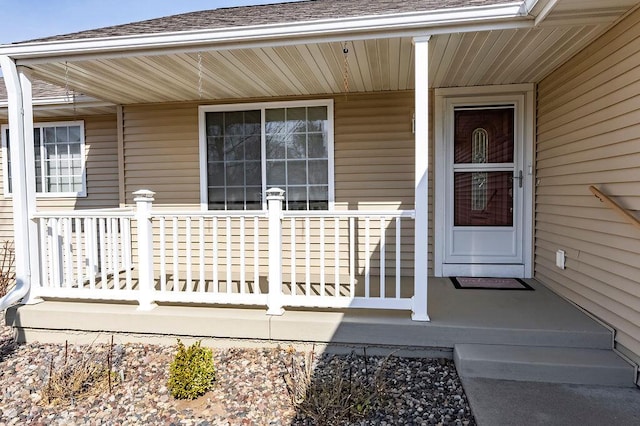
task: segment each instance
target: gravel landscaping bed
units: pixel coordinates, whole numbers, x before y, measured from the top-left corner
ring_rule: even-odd
[[[286,386],[285,375],[293,371],[292,365],[301,365],[308,356],[288,349],[214,349],[216,384],[212,391],[193,401],[177,401],[170,395],[166,386],[169,367],[176,347],[139,344],[65,347],[65,345],[37,344],[16,345],[12,338],[12,330],[0,323],[0,425],[186,425],[308,425],[317,424],[293,406]],[[476,425],[452,361],[447,360],[389,357],[368,357],[324,355],[315,359],[313,380],[321,381],[337,371],[332,365],[348,365],[344,379],[356,384],[366,374],[384,384],[381,400],[372,402],[364,417],[353,418],[343,424],[410,425]],[[112,388],[98,394],[79,399],[70,405],[49,405],[43,398],[43,389],[47,386],[52,365],[60,366],[67,350],[67,360],[77,359],[90,353],[105,355],[109,351],[113,376]]]

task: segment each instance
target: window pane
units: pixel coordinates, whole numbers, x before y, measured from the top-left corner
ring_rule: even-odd
[[[304,185],[307,183],[306,168],[306,161],[302,160],[303,161],[287,161],[287,185]]]
[[[262,176],[261,161],[248,161],[245,163],[246,183],[248,185],[255,185],[260,186],[262,181]]]
[[[276,186],[283,186],[286,184],[285,171],[285,161],[267,161],[267,186],[268,188]]]
[[[244,149],[243,145],[244,137],[233,136],[224,138],[225,148],[225,160],[242,160],[244,157]]]
[[[220,161],[224,160],[224,139],[221,137],[207,137],[208,144],[207,151],[208,161]]]
[[[324,160],[311,160],[308,162],[309,168],[309,184],[328,184],[328,161]]]
[[[307,157],[306,134],[294,134],[287,142],[287,158],[292,159],[301,159]]]
[[[266,147],[267,151],[266,156],[267,159],[285,159],[285,147],[286,139],[284,135],[277,135],[268,135],[266,139]]]
[[[267,135],[278,133],[283,134],[286,132],[285,127],[285,109],[281,108],[282,109],[272,109],[266,110],[265,114],[266,118],[266,131]]]
[[[244,143],[245,153],[245,159],[250,160],[261,160],[261,142],[260,133],[248,136],[247,136]],[[260,132],[259,128],[257,132]]]
[[[326,132],[327,114],[327,107],[309,107],[308,110],[308,132]]]
[[[44,130],[44,143],[51,143],[55,142],[55,128],[51,127],[45,127]]]
[[[69,142],[81,142],[81,131],[80,126],[71,126],[68,128],[69,132]]]
[[[324,210],[328,209],[328,186],[313,186],[309,188],[309,210]]]
[[[226,186],[244,186],[244,162],[235,162],[233,163],[227,163],[226,168]]]
[[[287,120],[286,125],[286,130],[288,134],[295,133],[302,133],[306,132],[306,107],[300,108],[290,108],[286,109],[286,116]]]
[[[55,141],[58,142],[69,142],[68,127],[64,126],[66,127],[56,127],[55,130],[56,137]]]
[[[214,162],[208,164],[208,185],[213,186],[224,186],[225,181],[224,166],[224,162]]]
[[[225,210],[225,192],[224,188],[209,188],[208,195],[209,208],[216,210]]]
[[[287,199],[287,208],[290,210],[303,210],[307,209],[307,187],[288,187],[286,195]]]
[[[326,139],[323,134],[308,134],[308,142],[309,158],[327,158],[327,146]]]

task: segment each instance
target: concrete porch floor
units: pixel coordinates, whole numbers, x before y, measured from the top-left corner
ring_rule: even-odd
[[[42,303],[14,308],[8,311],[6,321],[16,327],[18,338],[23,341],[61,342],[91,342],[98,336],[115,335],[116,342],[142,341],[174,344],[176,336],[184,338],[203,338],[206,344],[227,346],[235,345],[250,346],[290,342],[355,348],[367,346],[372,349],[390,349],[414,352],[434,351],[449,358],[455,344],[470,343],[604,349],[611,349],[613,336],[610,331],[534,280],[527,281],[536,291],[484,290],[456,290],[448,278],[429,278],[429,308],[430,322],[415,322],[410,319],[410,312],[375,310],[311,310],[287,309],[283,316],[267,316],[265,308],[249,308],[182,305],[160,305],[150,311],[138,311],[134,304],[47,300]]]

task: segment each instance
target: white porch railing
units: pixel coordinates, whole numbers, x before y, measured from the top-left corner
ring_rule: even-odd
[[[124,209],[90,211],[92,210],[66,212],[38,212],[34,217],[38,224],[39,234],[41,277],[40,285],[33,289],[34,295],[41,296],[74,298],[138,300],[137,292],[133,288],[131,248],[132,247],[131,222],[134,216],[133,211]]]
[[[158,302],[252,305],[267,306],[269,314],[281,314],[284,307],[362,308],[415,310],[413,270],[413,211],[282,211],[282,190],[269,190],[268,210],[251,212],[153,211],[153,192],[136,191],[136,210],[113,210],[58,212],[41,212],[35,215],[40,231],[42,283],[31,290],[35,296],[49,297],[138,301],[141,309],[150,309]]]

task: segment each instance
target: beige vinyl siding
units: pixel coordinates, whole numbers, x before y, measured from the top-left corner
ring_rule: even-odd
[[[370,94],[354,94],[334,97],[334,145],[336,210],[382,210],[413,209],[414,167],[414,136],[412,130],[414,100],[413,91]],[[132,192],[142,188],[150,189],[156,192],[154,206],[160,209],[183,208],[197,210],[200,204],[198,121],[198,106],[194,104],[129,105],[124,107],[124,139],[125,187],[127,203],[132,204]],[[413,220],[403,220],[402,268],[404,274],[411,275],[413,271]],[[373,257],[372,266],[378,264],[379,223],[374,223],[371,244]],[[302,220],[297,220],[298,253],[304,250]],[[341,267],[346,270],[348,253],[345,245],[341,254]],[[266,266],[266,241],[260,252],[261,264]],[[387,254],[390,259],[395,250],[392,241],[388,241]],[[327,239],[326,251],[333,254],[332,239]],[[312,256],[313,264],[317,267],[320,256],[316,251]],[[395,233],[390,221],[386,227],[389,236]],[[316,240],[319,234],[317,222],[312,227]],[[288,249],[287,241],[289,230],[285,228],[285,250]],[[207,244],[211,246],[211,231],[207,231]],[[333,265],[333,257],[326,257],[327,266]],[[192,241],[197,242],[197,230],[193,230]],[[333,221],[327,221],[327,233],[333,226]],[[327,281],[333,278],[333,272],[327,270]],[[359,223],[359,235],[363,236],[363,223]],[[342,222],[341,229],[345,233],[348,227]],[[387,272],[392,273],[391,264],[387,263]],[[358,265],[364,265],[363,259],[358,259]],[[285,264],[285,277],[290,272]],[[253,274],[247,270],[247,278]],[[270,99],[270,101],[289,99]]]
[[[535,266],[535,276],[556,291],[589,311],[616,329],[616,342],[640,358],[640,231],[625,221],[591,194],[588,185],[595,185],[640,218],[640,10],[631,15],[539,84],[538,91],[537,164]],[[555,253],[559,248],[567,252],[566,270],[555,267]]]
[[[75,198],[38,197],[36,204],[39,210],[58,210],[81,209],[114,208],[118,207],[118,172],[117,149],[117,128],[115,115],[106,115],[104,116],[57,118],[53,121],[73,121],[80,120],[84,121],[85,133],[86,174],[87,196]],[[0,189],[0,240],[13,239],[13,216],[11,199],[3,197],[5,181],[1,178]],[[48,120],[37,121],[39,124]],[[0,168],[4,167],[0,161]]]

